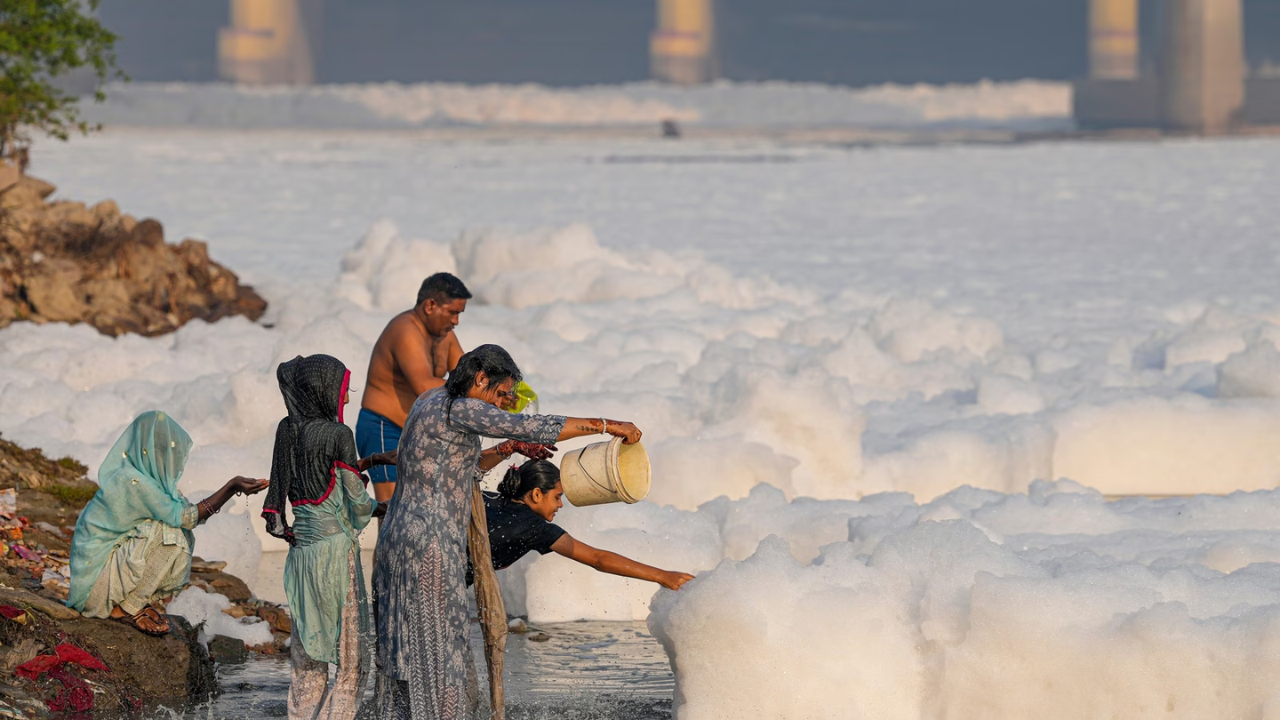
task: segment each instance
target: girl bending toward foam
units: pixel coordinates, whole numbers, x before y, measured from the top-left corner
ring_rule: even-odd
[[[690,574],[659,569],[609,551],[595,548],[574,538],[552,522],[557,512],[563,505],[559,468],[544,460],[531,460],[518,467],[513,467],[507,472],[496,493],[484,493],[493,565],[496,570],[506,568],[531,551],[547,554],[552,551],[602,572],[653,582],[675,591],[694,577]],[[467,583],[471,583],[471,571],[469,567]]]

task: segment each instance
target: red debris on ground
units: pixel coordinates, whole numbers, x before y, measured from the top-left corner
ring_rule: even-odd
[[[45,703],[51,711],[58,712],[69,711],[82,712],[92,709],[94,696],[92,691],[84,680],[70,673],[69,666],[76,665],[92,670],[108,671],[108,667],[102,661],[83,649],[67,643],[57,645],[54,655],[41,655],[15,668],[15,674],[35,682],[46,672],[49,677],[60,682],[64,688],[49,699],[45,699]]]
[[[68,673],[64,667],[58,667],[49,672],[50,677],[61,682],[64,688],[63,692],[57,694],[53,697],[45,700],[47,707],[53,712],[63,712],[69,710],[77,712],[83,712],[92,709],[94,702],[93,692],[85,681]]]
[[[25,623],[26,611],[9,605],[0,605],[0,615],[10,620],[13,620]],[[22,621],[18,619],[22,617]]]
[[[62,643],[55,648],[56,655],[62,662],[77,664],[88,669],[108,671],[108,667],[99,659],[86,651],[69,643]]]
[[[36,657],[29,661],[18,666],[14,670],[15,674],[33,681],[38,679],[41,675],[57,667],[62,664],[62,660],[55,655],[42,655]]]

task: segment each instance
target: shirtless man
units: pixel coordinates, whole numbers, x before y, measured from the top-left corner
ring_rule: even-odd
[[[415,307],[396,316],[385,328],[373,349],[356,429],[357,446],[361,457],[397,449],[402,428],[414,403],[420,395],[443,385],[446,374],[454,368],[463,353],[453,330],[472,295],[458,278],[448,273],[438,273],[427,278],[420,288]],[[377,466],[369,470],[376,499],[381,502],[390,499],[395,489],[396,465]]]

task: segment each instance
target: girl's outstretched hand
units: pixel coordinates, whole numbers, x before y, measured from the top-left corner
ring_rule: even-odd
[[[660,582],[662,586],[674,591],[678,591],[683,585],[694,578],[692,574],[676,572],[666,572]]]

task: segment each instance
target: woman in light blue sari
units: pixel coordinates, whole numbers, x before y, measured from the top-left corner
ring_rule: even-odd
[[[79,516],[70,554],[71,578],[67,605],[90,617],[115,619],[153,636],[167,634],[169,622],[157,605],[181,591],[188,582],[194,539],[191,530],[217,511],[236,494],[254,494],[266,488],[267,481],[237,476],[200,503],[191,504],[177,487],[193,443],[188,434],[166,413],[149,410],[135,419],[118,440],[99,469],[99,489]]]

